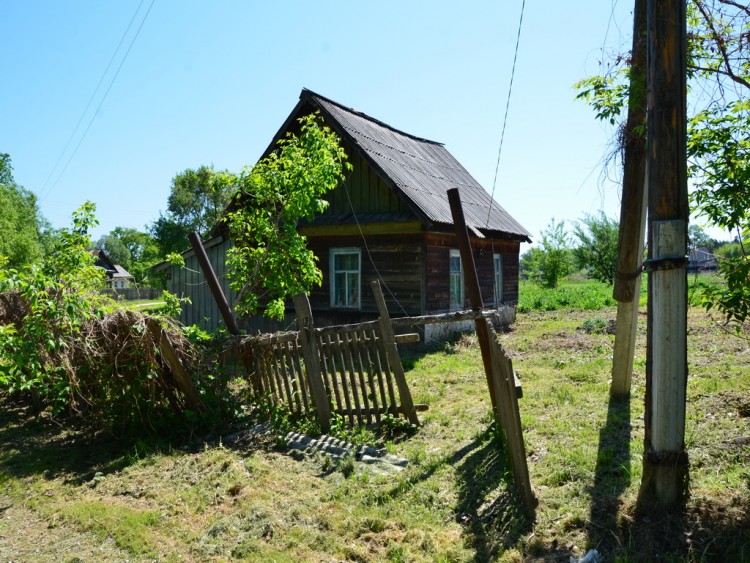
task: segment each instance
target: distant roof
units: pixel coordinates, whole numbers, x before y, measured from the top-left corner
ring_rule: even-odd
[[[452,225],[453,221],[447,196],[448,189],[458,188],[467,225],[476,235],[482,236],[480,232],[500,232],[530,242],[530,233],[496,202],[441,143],[421,138],[398,130],[361,112],[344,106],[307,89],[303,89],[293,115],[307,102],[320,109],[323,114],[333,122],[334,129],[358,150],[362,155],[404,199],[412,210],[430,223]]]
[[[134,279],[134,277],[126,270],[121,266],[115,263],[114,267],[115,273],[111,276],[112,278],[129,279]]]

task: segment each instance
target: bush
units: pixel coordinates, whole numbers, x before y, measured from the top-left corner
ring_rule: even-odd
[[[185,413],[185,406],[181,395],[175,391],[172,377],[160,357],[157,344],[147,328],[145,315],[117,307],[113,301],[97,292],[103,281],[104,271],[94,265],[94,257],[88,250],[90,243],[88,231],[96,223],[93,204],[87,203],[73,214],[73,228],[61,230],[54,252],[41,262],[22,270],[0,269],[0,390],[19,398],[31,398],[41,408],[49,408],[54,415],[69,413],[81,414],[101,427],[113,429],[157,428],[167,412]],[[172,344],[185,365],[196,364],[194,349],[174,321],[162,318]]]

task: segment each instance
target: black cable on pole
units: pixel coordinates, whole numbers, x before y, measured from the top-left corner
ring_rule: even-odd
[[[498,152],[490,202],[488,210],[487,222],[486,227],[489,227],[489,224],[498,174],[499,166],[502,150],[508,115],[511,96],[513,86],[518,53],[522,26],[525,6],[525,0],[522,0],[522,3],[515,47],[511,75],[506,103],[505,111]]]

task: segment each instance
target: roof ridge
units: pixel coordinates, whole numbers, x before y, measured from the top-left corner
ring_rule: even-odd
[[[428,139],[414,135],[396,128],[384,122],[353,108],[344,105],[331,99],[321,95],[307,88],[303,87],[300,99],[307,97],[311,97],[318,98],[336,106],[345,111],[367,120],[391,131],[417,141],[440,146],[444,146],[444,143]]]

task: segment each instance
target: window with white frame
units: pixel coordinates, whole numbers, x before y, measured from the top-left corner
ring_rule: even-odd
[[[493,254],[494,274],[494,295],[495,305],[498,306],[503,302],[503,287],[502,254]]]
[[[463,308],[463,277],[460,253],[457,249],[450,249],[450,264],[449,268],[450,276],[450,308],[455,310]]]
[[[342,308],[360,308],[361,284],[361,253],[359,248],[340,248],[330,250],[330,261],[331,265],[330,276],[330,287],[331,307]]]

